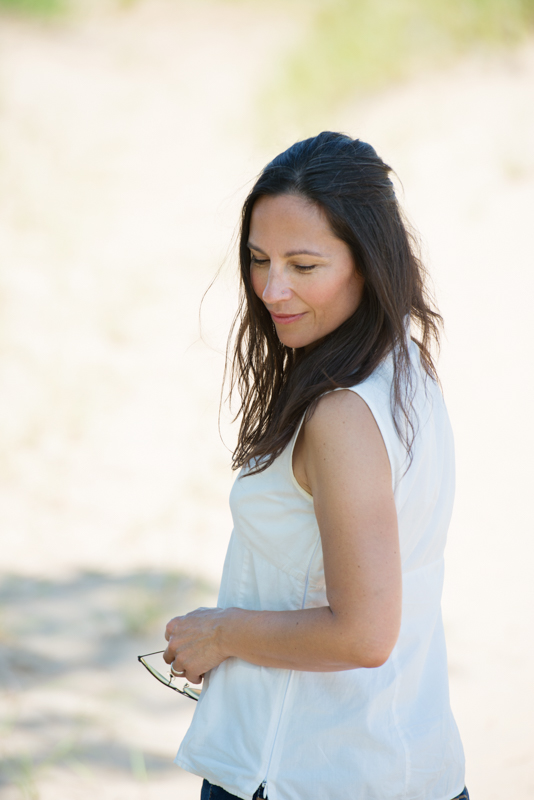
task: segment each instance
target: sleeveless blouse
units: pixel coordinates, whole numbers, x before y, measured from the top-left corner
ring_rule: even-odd
[[[363,398],[377,422],[389,456],[400,537],[403,594],[400,636],[388,660],[381,667],[322,673],[257,666],[236,658],[227,659],[207,675],[192,722],[175,760],[181,767],[246,800],[264,783],[269,800],[450,800],[461,792],[465,784],[463,749],[449,703],[446,649],[440,605],[444,570],[443,554],[454,496],[454,445],[448,417],[439,386],[422,371],[417,345],[409,343],[414,379],[413,411],[416,428],[411,465],[395,428],[391,409],[392,359],[388,357],[366,380],[350,389]],[[235,607],[253,610],[290,610],[327,606],[321,539],[311,496],[300,487],[293,474],[292,459],[297,430],[288,446],[265,472],[248,476],[242,469],[229,496],[234,525],[225,562],[218,604],[222,608]]]

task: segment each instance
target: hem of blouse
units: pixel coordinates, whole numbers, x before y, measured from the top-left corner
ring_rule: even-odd
[[[451,800],[453,800],[463,792],[466,787],[465,778],[464,778],[463,782],[462,780],[461,788],[456,788],[458,789],[453,790],[453,794]],[[450,794],[446,794],[448,795],[438,798],[435,799],[437,800],[449,800],[450,796]]]
[[[208,780],[212,785],[217,786],[238,797],[242,800],[250,800],[251,794],[243,794],[241,790],[235,787],[225,786],[219,783],[215,783],[208,778],[195,769],[185,761],[177,757],[173,760],[175,764],[186,771],[204,780]],[[257,788],[252,791],[256,791]]]

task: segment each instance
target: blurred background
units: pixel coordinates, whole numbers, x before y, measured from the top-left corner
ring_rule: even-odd
[[[296,140],[329,128],[368,140],[397,172],[401,200],[419,232],[447,329],[439,366],[457,445],[457,499],[448,548],[444,613],[448,639],[452,703],[465,744],[468,784],[473,800],[534,798],[534,707],[532,459],[534,137],[534,0],[66,0],[0,0],[0,797],[4,800],[150,800],[159,796],[198,799],[200,781],[171,764],[194,705],[155,682],[136,661],[137,655],[163,646],[163,626],[169,618],[199,605],[213,604],[231,525],[227,496],[233,477],[228,463],[235,435],[228,410],[217,420],[227,330],[236,306],[236,267],[232,249],[241,201],[264,163]]]

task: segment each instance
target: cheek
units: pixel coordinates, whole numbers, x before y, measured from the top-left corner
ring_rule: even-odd
[[[338,308],[342,307],[348,304],[351,293],[350,288],[347,281],[338,280],[331,282],[315,291],[312,300],[316,306],[326,312],[331,312]]]
[[[347,304],[349,307],[349,317],[357,309],[361,302],[363,295],[365,280],[359,273],[355,273],[352,277],[348,291],[346,292]]]
[[[264,290],[266,285],[266,276],[263,271],[260,271],[256,269],[250,269],[250,277],[252,288],[255,294],[261,299]]]
[[[316,305],[317,310],[335,326],[341,323],[352,315],[361,301],[363,290],[363,280],[358,276],[351,275],[350,278],[341,278],[327,286],[323,287],[323,291],[317,292]]]

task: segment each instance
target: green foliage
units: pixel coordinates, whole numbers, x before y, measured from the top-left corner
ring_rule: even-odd
[[[23,754],[10,765],[9,776],[12,781],[18,788],[23,800],[38,800],[39,796],[36,780],[36,769],[32,758],[27,754]]]
[[[51,16],[62,12],[65,8],[64,0],[0,0],[0,13],[4,11],[20,14],[30,15],[44,17]]]
[[[318,5],[310,26],[282,65],[276,81],[262,101],[279,119],[306,118],[317,108],[324,109],[333,106],[353,91],[377,89],[393,79],[401,78],[422,67],[437,65],[476,46],[500,46],[517,43],[532,28],[534,21],[534,0],[324,0]]]

